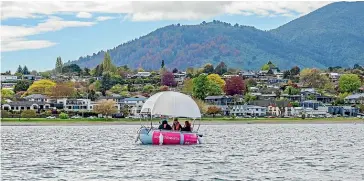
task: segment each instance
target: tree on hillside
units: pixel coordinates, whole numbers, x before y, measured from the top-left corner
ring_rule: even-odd
[[[104,59],[102,63],[102,68],[104,72],[108,71],[111,72],[115,72],[116,70],[116,69],[115,65],[113,65],[110,55],[107,51],[104,56]]]
[[[222,90],[225,86],[225,81],[217,74],[211,74],[207,76],[208,80],[219,85],[221,88]]]
[[[23,74],[23,70],[21,66],[19,65],[18,69],[17,69],[16,73]]]
[[[210,96],[214,96],[221,95],[222,93],[222,89],[220,85],[218,83],[210,81],[209,79],[208,81],[208,86],[207,95]]]
[[[27,95],[36,94],[51,95],[52,88],[57,84],[51,80],[43,79],[33,82],[33,83],[28,89],[25,94]]]
[[[300,68],[297,66],[293,66],[295,67],[291,68],[290,73],[292,76],[300,74]]]
[[[203,67],[203,73],[210,74],[214,72],[214,68],[212,64],[209,63],[207,64]]]
[[[300,93],[300,90],[295,88],[291,86],[287,86],[284,91],[285,94],[292,95],[296,95]]]
[[[22,71],[23,75],[27,75],[31,73],[29,71],[26,65],[25,67],[24,65],[23,72]]]
[[[63,66],[62,71],[62,73],[75,73],[79,74],[83,71],[82,70],[77,64],[69,64],[71,65]]]
[[[83,71],[83,76],[90,76],[90,69],[86,67],[85,67]]]
[[[339,79],[339,88],[341,92],[352,92],[356,91],[360,88],[361,84],[361,81],[358,75],[354,74],[343,74],[345,75],[341,75]]]
[[[216,67],[214,71],[216,74],[222,75],[226,73],[228,68],[227,67],[225,63],[224,62],[220,62]]]
[[[317,69],[312,69],[306,68],[302,70],[300,74],[300,80],[304,85],[305,86],[315,88],[323,88],[329,81],[328,77],[325,75],[321,74],[319,70]]]
[[[253,87],[257,85],[257,84],[256,80],[252,78],[249,78],[245,80],[245,85],[248,87]]]
[[[25,91],[29,88],[32,83],[31,81],[27,80],[19,80],[14,87],[14,89],[13,89],[15,93],[19,92],[20,91]]]
[[[99,100],[94,107],[94,111],[97,113],[101,114],[107,118],[109,115],[117,113],[116,102],[112,100]]]
[[[63,83],[58,83],[53,87],[52,87],[50,96],[55,98],[59,98],[68,97],[72,96],[74,93],[75,88],[74,87],[74,83],[70,82],[61,82]]]
[[[262,71],[268,71],[270,68],[268,64],[264,64],[261,68]]]
[[[123,86],[119,84],[115,84],[117,85],[112,86],[110,90],[112,93],[119,94],[123,91]]]
[[[165,64],[164,60],[162,60],[161,65],[161,69],[165,68]]]
[[[96,77],[102,76],[103,72],[103,66],[101,65],[97,65],[93,71],[93,76],[98,76]]]
[[[226,81],[225,88],[224,90],[227,95],[234,95],[238,94],[241,95],[243,94],[245,89],[244,80],[239,76],[235,76],[228,78]]]
[[[184,80],[183,85],[182,92],[186,94],[192,95],[193,91],[193,85],[194,87],[193,83],[193,79],[188,78]]]
[[[1,99],[13,99],[14,97],[14,92],[12,90],[8,89],[1,89]]]
[[[56,62],[55,69],[56,73],[62,73],[63,65],[61,58],[62,57],[57,57]]]
[[[113,85],[112,84],[111,77],[110,73],[107,72],[103,74],[101,81],[101,91],[104,97],[106,95],[106,91],[110,89]]]
[[[167,71],[163,73],[161,79],[161,85],[165,85],[171,87],[173,87],[177,85],[176,81],[175,81],[173,73]]]
[[[193,79],[193,96],[199,99],[204,100],[207,95],[208,95],[208,91],[209,87],[208,82],[207,75],[201,74],[199,76]]]
[[[178,69],[176,68],[174,68],[172,72],[173,73],[178,73]]]
[[[146,84],[143,88],[142,92],[144,93],[148,93],[149,94],[153,92],[154,90],[154,86],[149,84],[147,86]]]

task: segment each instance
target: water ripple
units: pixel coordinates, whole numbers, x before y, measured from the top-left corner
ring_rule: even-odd
[[[137,126],[126,125],[114,126],[49,126],[15,127],[7,126],[1,128],[1,139],[2,143],[1,158],[1,172],[2,180],[159,180],[175,180],[188,181],[211,180],[290,180],[294,181],[303,180],[364,180],[364,124],[353,125],[347,124],[319,124],[311,125],[307,124],[271,125],[210,125],[201,127],[205,144],[189,146],[147,146],[134,143]]]

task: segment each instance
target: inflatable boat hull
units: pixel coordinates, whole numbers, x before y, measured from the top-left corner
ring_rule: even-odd
[[[200,144],[201,140],[200,136],[196,133],[190,132],[170,131],[166,130],[162,130],[154,129],[150,130],[146,128],[142,128],[139,133],[139,138],[142,144],[149,145],[147,144],[158,145],[187,145]]]

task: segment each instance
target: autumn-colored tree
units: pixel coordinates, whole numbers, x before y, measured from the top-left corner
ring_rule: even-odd
[[[51,95],[53,86],[54,87],[55,85],[56,87],[56,83],[50,80],[46,79],[41,79],[43,80],[40,80],[33,82],[34,83],[30,86],[25,94],[27,95],[36,94]]]
[[[175,81],[173,73],[167,71],[163,73],[161,79],[161,85],[165,85],[168,86],[173,87],[177,85],[176,81]]]
[[[185,78],[183,85],[182,92],[187,94],[192,95],[193,89],[193,85],[194,87],[193,83],[193,79],[187,78],[186,80]]]
[[[221,87],[222,90],[225,86],[225,81],[217,74],[211,74],[207,76],[207,78],[208,80],[217,84]]]
[[[216,106],[209,106],[207,110],[207,114],[212,115],[213,115],[214,118],[215,116],[215,115],[220,113],[221,112],[221,108],[220,108]]]
[[[312,69],[306,68],[302,70],[300,74],[300,81],[306,86],[314,88],[324,88],[325,85],[329,82],[329,78],[325,75],[321,74],[319,70],[317,69]]]
[[[74,83],[70,82],[65,82],[63,83],[58,83],[54,86],[51,88],[51,92],[50,96],[56,98],[69,97],[73,95],[75,89],[74,88]]]
[[[238,94],[242,95],[243,94],[245,89],[244,80],[239,76],[234,76],[227,79],[226,82],[224,90],[227,95],[234,95]]]
[[[159,90],[162,91],[168,91],[169,89],[169,87],[164,85],[165,86],[161,86]]]
[[[116,106],[116,102],[112,100],[100,100],[100,102],[99,100],[95,106],[94,105],[94,110],[95,112],[103,115],[107,117],[112,114],[117,113],[118,110],[117,109],[115,106]]]

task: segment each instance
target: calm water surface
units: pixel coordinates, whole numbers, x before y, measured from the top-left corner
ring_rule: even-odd
[[[208,125],[201,127],[201,131],[204,135],[205,144],[192,146],[147,146],[134,143],[138,126],[125,125],[109,126],[5,126],[1,128],[1,168],[2,180],[124,180],[295,180],[364,180],[364,124],[316,124],[312,125],[300,124],[282,124],[280,125]]]

